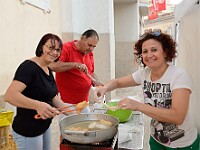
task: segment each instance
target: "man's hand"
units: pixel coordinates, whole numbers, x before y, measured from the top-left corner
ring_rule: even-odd
[[[86,65],[85,64],[81,64],[77,63],[76,66],[77,69],[85,73],[86,75],[88,73],[88,69]]]

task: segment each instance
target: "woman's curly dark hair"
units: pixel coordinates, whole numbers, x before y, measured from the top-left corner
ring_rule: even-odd
[[[161,43],[163,49],[166,54],[166,61],[171,62],[172,62],[173,58],[175,58],[177,55],[176,47],[176,43],[170,35],[160,32],[158,35],[154,34],[156,32],[147,32],[143,34],[135,44],[134,46],[134,50],[135,50],[134,54],[136,58],[136,62],[141,65],[146,66],[143,61],[142,58],[142,46],[144,42],[150,39],[154,39]]]

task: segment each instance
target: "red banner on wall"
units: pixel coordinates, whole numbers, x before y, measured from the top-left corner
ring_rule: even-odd
[[[152,3],[155,11],[158,12],[164,10],[166,10],[166,0],[152,0]]]
[[[158,15],[153,6],[151,6],[150,5],[149,10],[148,20],[152,20],[158,18]]]

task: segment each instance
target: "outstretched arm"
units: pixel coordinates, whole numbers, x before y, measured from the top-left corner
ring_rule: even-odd
[[[140,85],[136,83],[132,76],[133,75],[127,75],[129,76],[120,77],[122,78],[113,79],[108,82],[103,86],[101,87],[97,87],[94,92],[94,99],[97,100],[98,100],[98,98],[103,96],[103,94],[104,96],[106,92],[109,92],[115,89],[120,88],[122,88],[134,86]]]
[[[76,62],[66,62],[59,61],[55,62],[52,62],[49,66],[50,69],[55,72],[62,72],[67,71],[73,69],[78,69],[83,72],[86,73],[88,72],[88,69],[86,65],[84,64],[83,64]]]
[[[130,100],[132,99],[126,98],[124,99],[119,102],[119,107],[124,107],[122,108],[127,109],[139,111],[156,120],[163,122],[167,122],[174,123],[178,125],[181,125],[183,122],[186,116],[188,109],[189,104],[190,90],[182,88],[178,89],[175,89],[172,93],[172,104],[170,108],[169,109],[163,108],[154,107],[147,104],[141,103],[135,100]]]

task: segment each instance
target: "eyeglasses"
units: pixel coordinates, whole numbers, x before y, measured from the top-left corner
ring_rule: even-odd
[[[154,29],[152,32],[152,29],[147,30],[149,29],[145,30],[145,33],[144,34],[140,36],[139,40],[143,40],[148,34],[150,34],[157,37],[161,35],[161,30],[159,29]]]
[[[49,46],[45,44],[45,45],[51,52],[55,51],[59,53],[61,52],[61,51],[60,47],[59,49],[55,49],[55,47],[53,46]]]

